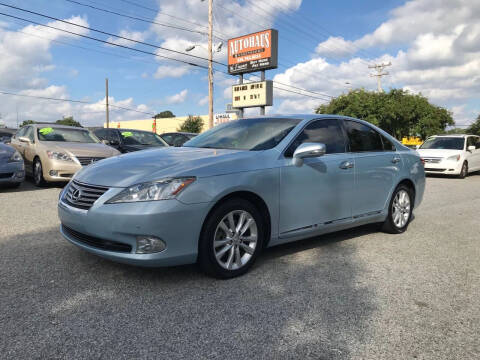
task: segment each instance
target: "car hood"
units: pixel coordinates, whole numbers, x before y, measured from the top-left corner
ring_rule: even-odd
[[[188,176],[205,177],[244,171],[254,170],[261,167],[262,162],[261,158],[265,156],[265,152],[236,150],[195,148],[185,147],[168,147],[129,153],[102,161],[89,166],[77,173],[75,179],[81,182],[98,185],[113,187],[125,187],[144,182],[153,181],[163,178],[169,177]]]
[[[66,152],[70,155],[86,157],[102,157],[102,158],[114,156],[120,153],[115,149],[102,143],[85,143],[63,142],[41,142],[45,147],[51,151]]]
[[[417,149],[417,151],[420,155],[422,157],[427,157],[427,158],[431,157],[436,158],[434,157],[442,158],[457,155],[462,154],[463,151],[461,150],[438,149]]]

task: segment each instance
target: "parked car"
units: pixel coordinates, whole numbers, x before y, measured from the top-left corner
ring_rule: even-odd
[[[198,135],[198,134],[194,133],[182,132],[172,132],[168,133],[165,133],[160,135],[165,142],[169,144],[167,145],[178,147],[183,146],[184,143],[190,140]]]
[[[443,135],[441,136],[434,136],[427,139],[417,150],[425,164],[425,170],[427,174],[439,174],[456,175],[460,178],[465,178],[470,172],[480,171],[480,137],[472,135]]]
[[[52,124],[33,124],[22,127],[12,138],[11,144],[22,155],[25,162],[25,167],[26,173],[33,176],[34,181],[37,186],[42,186],[47,182],[68,181],[81,168],[103,159],[120,154],[117,150],[102,143],[89,130],[82,128]]]
[[[11,137],[15,134],[17,130],[15,129],[4,128],[0,128],[0,143],[10,143]]]
[[[93,130],[93,131],[96,136],[103,141],[123,153],[153,148],[154,147],[165,147],[169,145],[158,135],[152,132],[132,129],[104,128],[100,128]]]
[[[81,170],[60,195],[58,206],[62,234],[68,241],[89,252],[115,261],[144,266],[165,266],[198,262],[205,272],[221,278],[228,278],[242,274],[250,268],[263,248],[300,239],[371,223],[383,223],[383,230],[393,233],[402,233],[407,229],[413,210],[422,200],[425,184],[425,174],[420,157],[383,131],[364,121],[345,117],[322,115],[298,115],[281,117],[244,119],[219,125],[177,148],[173,147],[127,154],[115,159],[108,159]]]
[[[5,184],[13,186],[19,186],[24,181],[25,175],[24,162],[22,157],[20,153],[12,147],[2,143],[0,143],[0,184]]]

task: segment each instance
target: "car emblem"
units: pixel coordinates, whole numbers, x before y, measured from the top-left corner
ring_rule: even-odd
[[[75,189],[71,195],[71,198],[73,202],[77,202],[81,196],[81,190],[79,189]]]

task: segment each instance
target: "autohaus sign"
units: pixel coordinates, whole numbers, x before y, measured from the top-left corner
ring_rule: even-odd
[[[228,73],[233,75],[277,68],[278,58],[278,31],[273,29],[270,29],[250,34],[228,40]]]

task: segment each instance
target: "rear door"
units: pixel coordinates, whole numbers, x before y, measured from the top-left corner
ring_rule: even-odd
[[[279,232],[281,237],[287,237],[314,230],[319,226],[334,222],[345,221],[350,221],[351,215],[351,198],[353,190],[354,176],[353,160],[350,154],[346,153],[346,139],[339,121],[335,119],[320,119],[309,122],[284,152],[284,165],[281,169],[281,179],[279,199],[280,211]],[[295,166],[291,160],[296,147],[305,142],[320,143],[326,144],[326,154],[320,157],[304,159],[303,166]]]
[[[469,146],[474,146],[475,150],[467,153],[469,154],[468,161],[469,165],[469,169],[473,171],[480,170],[480,138],[476,136],[470,136],[467,140],[467,152]]]
[[[29,169],[33,169],[33,160],[36,155],[36,146],[37,144],[35,140],[35,136],[34,131],[36,130],[33,126],[28,126],[23,136],[27,137],[30,141],[30,143],[25,143],[24,154],[25,167]]]
[[[353,217],[361,217],[374,214],[383,210],[387,204],[391,193],[398,180],[402,164],[402,160],[395,148],[394,144],[370,126],[353,120],[344,120],[344,125],[349,141],[349,146],[351,155],[354,159],[355,165],[355,190],[352,199],[352,213]]]

